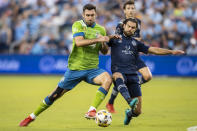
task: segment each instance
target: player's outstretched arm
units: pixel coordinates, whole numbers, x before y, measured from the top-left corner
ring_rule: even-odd
[[[110,40],[111,39],[122,39],[122,37],[120,35],[116,34],[114,35],[110,35],[108,36]]]
[[[84,39],[84,37],[82,36],[79,36],[75,37],[75,42],[77,47],[85,46],[90,45],[101,42],[109,42],[109,37],[107,36],[99,36],[98,38],[92,39]]]
[[[184,51],[180,50],[170,50],[162,48],[155,47],[151,47],[148,49],[148,53],[158,55],[166,55],[170,54],[175,55],[180,55],[186,53]]]

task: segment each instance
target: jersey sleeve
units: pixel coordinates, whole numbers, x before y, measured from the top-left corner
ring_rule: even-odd
[[[110,48],[111,47],[114,41],[114,39],[110,39],[109,43],[108,41],[107,44]]]
[[[138,52],[142,52],[146,54],[148,53],[149,46],[148,46],[143,43],[139,41],[137,41],[137,48]]]
[[[118,35],[122,34],[123,30],[123,23],[120,22],[116,27],[115,34],[119,34]]]
[[[85,34],[82,26],[80,22],[76,21],[78,22],[75,22],[72,26],[72,28],[73,38],[77,36],[81,36],[85,37]]]

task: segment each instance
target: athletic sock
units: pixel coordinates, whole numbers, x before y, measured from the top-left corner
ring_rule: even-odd
[[[127,102],[129,105],[131,101],[132,100],[130,96],[129,92],[126,85],[124,83],[123,79],[119,78],[118,79],[117,78],[115,82],[118,90]]]
[[[143,83],[149,82],[142,77],[144,76],[139,75],[139,83],[141,84],[145,84]]]
[[[96,108],[92,106],[91,105],[88,111],[88,112],[94,110],[96,110]]]
[[[97,90],[95,98],[93,101],[92,106],[96,108],[99,106],[104,99],[108,92],[102,87],[101,87]]]
[[[48,97],[48,95],[43,101],[33,113],[32,115],[31,113],[31,117],[37,117],[40,113],[47,109],[50,105],[52,105],[53,102],[50,101]],[[34,115],[35,116],[33,116],[33,115]]]
[[[114,100],[115,100],[118,94],[118,91],[116,86],[114,86],[112,90],[111,96],[108,103],[110,104],[114,104]]]
[[[34,113],[31,113],[30,116],[32,119],[35,119],[36,117]]]

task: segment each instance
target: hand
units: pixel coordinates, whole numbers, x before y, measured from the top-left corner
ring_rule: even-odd
[[[103,36],[99,35],[98,39],[97,37],[98,41],[99,42],[109,42],[109,37],[107,36]]]
[[[181,50],[173,50],[172,53],[174,55],[178,55],[185,54],[185,52]]]
[[[119,35],[110,35],[109,38],[110,39],[114,38],[115,39],[121,39],[123,38]]]

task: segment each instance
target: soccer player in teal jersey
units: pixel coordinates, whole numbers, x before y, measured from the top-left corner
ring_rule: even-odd
[[[117,36],[106,36],[105,28],[100,25],[95,23],[96,15],[96,8],[93,4],[88,4],[83,7],[83,20],[78,21],[74,22],[72,27],[73,37],[73,48],[68,61],[68,68],[60,82],[59,82],[57,87],[50,95],[46,97],[36,110],[20,123],[20,126],[26,126],[30,123],[42,112],[52,105],[55,100],[59,98],[65,93],[73,89],[76,85],[82,81],[85,81],[91,84],[100,85],[101,86],[96,93],[95,99],[94,99],[92,104],[89,109],[89,111],[84,116],[89,119],[95,119],[96,109],[101,103],[104,99],[107,94],[112,82],[111,76],[103,69],[98,68],[99,60],[99,52],[100,50],[103,54],[107,54],[108,50],[108,46],[104,43],[109,41],[109,39]]]

